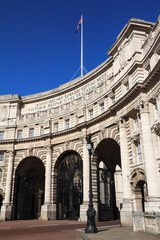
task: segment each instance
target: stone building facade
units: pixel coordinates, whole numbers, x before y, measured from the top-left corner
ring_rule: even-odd
[[[40,93],[22,97],[18,95],[10,95],[0,96],[0,215],[2,220],[19,219],[79,219],[86,222],[86,211],[88,207],[89,195],[89,155],[86,146],[86,137],[89,133],[95,148],[92,157],[92,178],[94,207],[96,211],[96,219],[100,221],[120,218],[122,225],[134,225],[134,230],[145,229],[146,223],[151,226],[148,231],[156,231],[160,233],[160,227],[158,223],[160,215],[160,79],[160,16],[156,23],[148,22],[137,19],[131,19],[126,25],[118,36],[116,41],[108,52],[110,56],[105,62],[87,74],[50,91]]]

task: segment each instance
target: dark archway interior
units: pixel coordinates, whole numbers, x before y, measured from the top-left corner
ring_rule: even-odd
[[[148,196],[147,186],[146,182],[142,181],[144,180],[139,180],[141,181],[138,181],[136,188],[136,191],[134,192],[140,192],[141,194],[141,202],[142,204],[141,203],[142,209],[142,211],[145,212],[145,202]]]
[[[95,155],[97,156],[97,175],[98,197],[98,215],[99,221],[113,220],[119,218],[119,213],[118,209],[116,205],[116,196],[115,191],[114,176],[116,165],[120,166],[121,168],[120,148],[118,144],[115,140],[111,139],[104,139],[97,147],[95,151]]]
[[[14,198],[15,208],[15,219],[38,219],[40,216],[41,205],[44,203],[44,193],[45,173],[45,169],[43,164],[41,160],[35,157],[28,157],[23,160],[18,166],[16,171],[15,180],[15,194]]]
[[[82,204],[83,194],[83,188],[82,169],[83,171],[82,164],[82,160],[80,156],[75,152],[74,152],[69,151],[64,154],[58,159],[59,167],[58,165],[57,184],[57,219],[67,219],[74,220],[79,218],[80,214],[80,204]]]
[[[118,164],[120,168],[121,166],[120,149],[119,145],[118,144],[115,140],[108,138],[109,139],[105,139],[99,143],[96,149],[97,159],[97,164],[98,164],[102,161],[104,162],[107,167],[107,169],[109,169],[113,171],[115,171],[116,164],[117,166]]]
[[[0,193],[0,211],[1,209],[1,208],[3,200],[3,197]]]

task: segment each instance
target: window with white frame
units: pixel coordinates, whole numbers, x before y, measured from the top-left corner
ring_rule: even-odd
[[[0,140],[4,140],[4,131],[0,131]]]
[[[22,130],[18,130],[17,135],[17,139],[22,139],[23,130],[22,132]]]
[[[44,128],[45,127],[41,126],[40,131],[40,135],[43,135],[44,133]]]
[[[105,109],[104,107],[104,103],[103,102],[100,106],[101,109],[101,113],[104,113]]]
[[[3,162],[4,160],[4,153],[2,152],[0,152],[0,162]]]
[[[54,132],[58,132],[59,125],[57,121],[55,124],[54,122]]]
[[[68,119],[65,121],[66,129],[68,129],[70,128],[70,119]]]
[[[34,137],[34,128],[30,128],[29,131],[29,137]]]
[[[136,147],[137,149],[137,157],[138,163],[142,163],[142,158],[141,147],[140,143],[137,143]]]
[[[90,120],[93,119],[93,109],[89,110],[89,118]]]

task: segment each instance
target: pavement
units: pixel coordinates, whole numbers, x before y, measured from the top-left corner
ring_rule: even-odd
[[[81,235],[80,235],[83,240],[136,240],[160,240],[160,235],[155,235],[150,233],[142,232],[133,232],[132,228],[129,227],[111,226],[106,229],[100,228],[98,228],[98,233],[91,233],[89,234],[81,233]]]
[[[97,222],[96,225],[99,232],[92,234],[86,234],[85,231],[86,223],[82,222],[73,221],[59,220],[48,221],[26,220],[20,221],[16,221],[0,222],[0,240],[45,240],[103,240],[156,240],[160,239],[160,234],[159,236],[148,233],[140,232],[133,232],[132,228],[126,227],[121,227],[120,221]]]

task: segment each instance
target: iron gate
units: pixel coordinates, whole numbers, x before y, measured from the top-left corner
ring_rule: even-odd
[[[99,221],[103,221],[117,219],[118,217],[118,210],[116,206],[115,197],[114,175],[114,174],[111,170],[100,168],[98,168],[98,173],[97,177],[98,181],[98,215]]]
[[[67,219],[74,220],[79,218],[80,212],[80,204],[82,204],[82,198],[83,200],[82,193],[82,188],[83,190],[82,183],[82,161],[79,155],[73,154],[69,154],[62,160],[60,164],[58,169],[57,194],[57,219]]]

